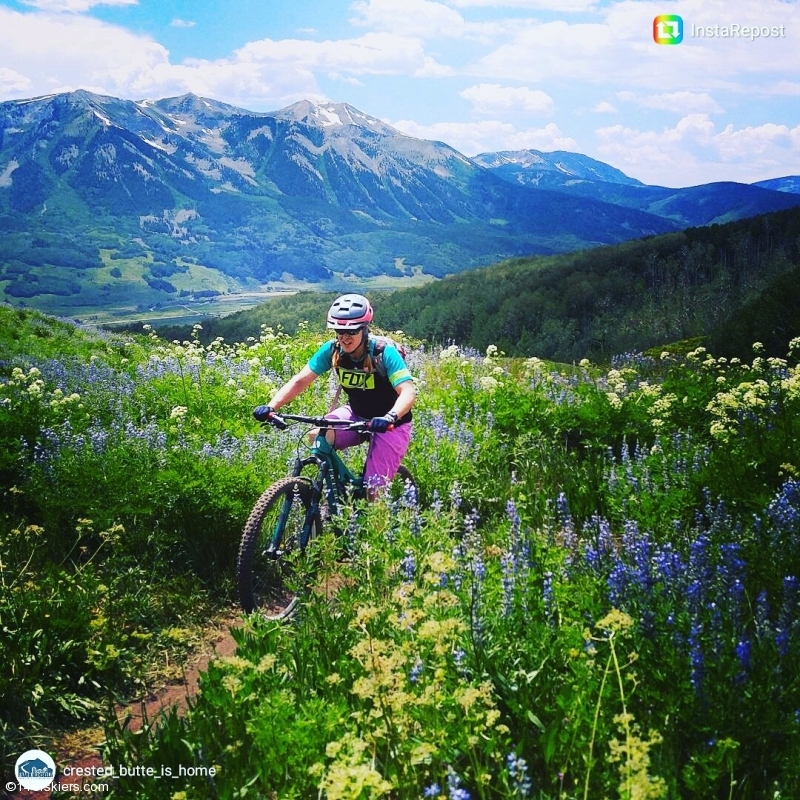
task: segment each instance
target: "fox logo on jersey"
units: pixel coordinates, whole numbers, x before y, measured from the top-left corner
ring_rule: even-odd
[[[346,390],[350,389],[367,390],[375,388],[375,375],[372,373],[367,373],[339,368],[338,372],[340,385]]]

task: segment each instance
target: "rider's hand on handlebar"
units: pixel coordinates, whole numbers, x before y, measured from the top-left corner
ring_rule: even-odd
[[[266,405],[262,405],[255,408],[253,412],[253,417],[264,424],[268,424],[279,430],[285,430],[288,426],[281,416],[277,414],[274,408]]]
[[[382,416],[373,417],[367,424],[367,428],[371,431],[377,433],[383,433],[389,430],[397,421],[397,416],[394,412],[390,412]]]
[[[258,405],[253,411],[253,417],[260,422],[268,422],[271,418],[275,410],[273,407],[266,405]]]

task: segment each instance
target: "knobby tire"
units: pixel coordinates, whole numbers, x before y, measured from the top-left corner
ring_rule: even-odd
[[[287,477],[270,486],[257,501],[246,523],[240,544],[237,562],[237,582],[241,606],[247,614],[257,610],[267,619],[286,619],[294,614],[298,601],[298,592],[302,590],[304,551],[300,546],[300,536],[306,512],[311,502],[311,483],[303,477]],[[308,544],[315,537],[320,537],[322,526],[318,513],[313,521]],[[282,530],[276,530],[286,500],[290,503],[288,518]],[[277,552],[271,555],[268,550],[276,533],[281,539]]]

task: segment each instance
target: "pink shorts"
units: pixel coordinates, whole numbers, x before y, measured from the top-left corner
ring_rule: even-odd
[[[364,477],[367,486],[377,487],[385,485],[394,477],[410,443],[412,424],[406,423],[384,433],[374,434],[370,437],[370,444],[366,459]],[[344,449],[363,443],[366,439],[360,434],[353,431],[335,430],[335,449]],[[354,414],[349,406],[345,405],[327,414],[325,418],[357,421],[362,419]]]

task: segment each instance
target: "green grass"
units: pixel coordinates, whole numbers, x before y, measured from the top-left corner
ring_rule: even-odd
[[[413,441],[406,460],[420,483],[424,503],[375,504],[363,510],[349,562],[342,562],[330,536],[319,544],[319,581],[337,588],[308,594],[296,623],[280,626],[251,616],[237,633],[236,656],[212,661],[189,715],[166,715],[137,734],[110,721],[106,726],[105,763],[195,773],[165,785],[142,774],[113,780],[113,797],[227,797],[336,798],[698,798],[790,798],[800,794],[800,390],[799,341],[793,341],[786,359],[765,359],[759,346],[744,362],[715,358],[696,343],[617,359],[609,366],[509,359],[496,349],[410,347],[409,363],[420,384]],[[96,722],[103,704],[151,685],[165,662],[181,658],[210,613],[234,601],[233,576],[238,539],[249,510],[262,489],[287,472],[300,432],[259,431],[250,410],[303,365],[325,335],[304,329],[292,337],[267,329],[245,344],[97,333],[27,312],[0,307],[0,473],[3,501],[0,516],[0,702],[3,756],[8,766],[29,746],[47,745],[51,730]],[[331,402],[328,381],[317,381],[293,409],[322,413]]]

